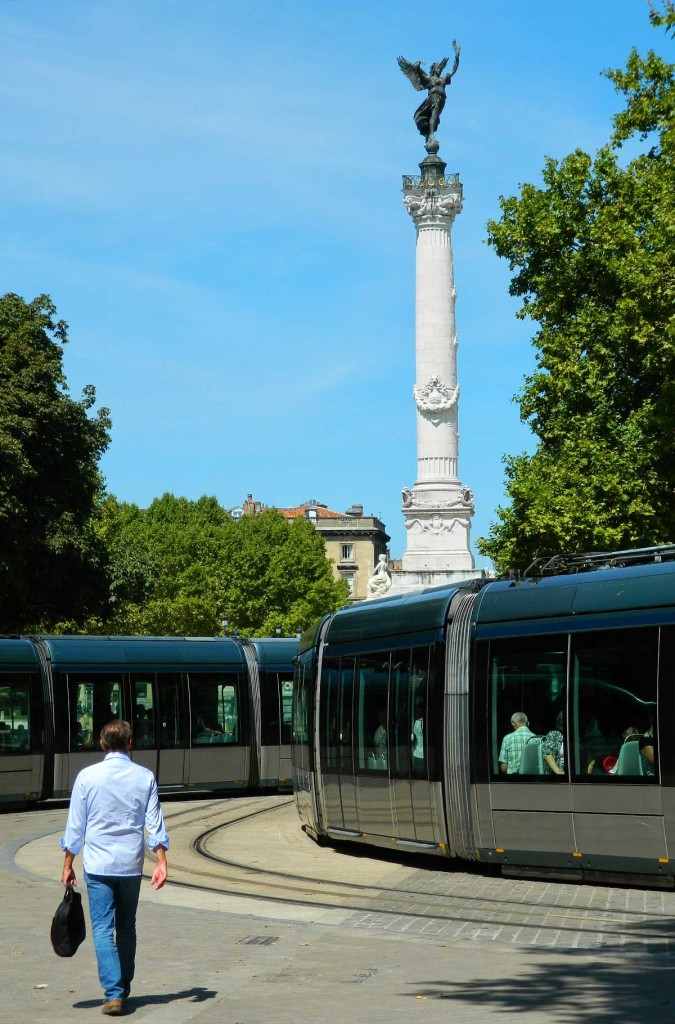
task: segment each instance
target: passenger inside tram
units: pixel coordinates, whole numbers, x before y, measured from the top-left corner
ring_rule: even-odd
[[[152,746],[152,724],[147,715],[146,710],[142,705],[136,705],[134,710],[133,733],[133,738],[134,746],[138,749],[146,749]]]
[[[16,750],[27,750],[29,746],[29,735],[25,725],[19,724],[16,729],[15,734],[15,740],[14,745]]]
[[[82,722],[78,720],[75,723],[73,733],[74,737],[73,742],[74,749],[83,749],[89,738],[89,733],[83,727]]]
[[[656,752],[656,740],[654,736],[653,719],[646,733],[640,737],[639,744],[640,755],[642,764],[642,774],[648,776],[654,776],[655,772]]]
[[[499,769],[502,774],[515,774],[519,772],[524,749],[530,738],[534,737],[534,733],[530,729],[527,715],[522,710],[512,714],[510,721],[512,732],[504,736],[501,745],[499,755]]]
[[[373,739],[375,751],[376,768],[387,768],[387,747],[388,741],[387,737],[386,720],[387,718],[386,709],[381,709],[378,713],[378,725],[374,733]]]
[[[544,738],[541,744],[544,763],[544,773],[550,775],[565,776],[564,739],[563,735],[564,721],[564,715],[561,710],[556,717],[555,727]]]
[[[416,699],[415,710],[415,719],[413,725],[412,737],[413,745],[412,753],[413,759],[419,761],[424,759],[424,699],[420,697]]]
[[[618,752],[618,745],[615,734],[613,735],[604,720],[600,722],[596,710],[590,711],[583,727],[580,732],[580,762],[586,775],[603,775],[607,771],[603,764],[608,757],[616,759]]]
[[[207,723],[203,715],[198,715],[196,719],[196,723],[194,731],[194,739],[197,744],[201,744],[211,742],[213,737],[220,737],[223,731],[219,726],[214,728]]]

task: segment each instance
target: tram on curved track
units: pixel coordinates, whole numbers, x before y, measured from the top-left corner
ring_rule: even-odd
[[[675,546],[559,558],[535,565],[525,578],[449,585],[353,605],[326,617],[302,637],[295,676],[293,724],[293,772],[297,806],[304,830],[316,839],[353,842],[499,865],[505,874],[628,881],[672,887],[675,877]]]
[[[98,739],[102,726],[114,716],[130,721],[133,732],[132,759],[154,771],[161,794],[201,791],[230,793],[239,790],[267,792],[291,788],[290,751],[293,663],[298,647],[298,639],[170,638],[34,636],[0,638],[0,806],[69,796],[77,772],[101,757]]]

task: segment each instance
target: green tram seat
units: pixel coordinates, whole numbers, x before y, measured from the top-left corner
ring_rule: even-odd
[[[543,756],[541,746],[541,737],[531,737],[527,742],[523,750],[518,770],[518,775],[545,775],[544,771]]]
[[[635,735],[626,738],[620,750],[615,775],[640,776],[644,775],[642,760],[640,753],[639,745],[640,735]]]

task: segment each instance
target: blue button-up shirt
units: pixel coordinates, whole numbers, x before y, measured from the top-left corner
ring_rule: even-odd
[[[85,871],[92,875],[142,875],[144,826],[147,830],[147,846],[154,850],[159,844],[168,850],[169,842],[160,806],[156,782],[150,770],[132,762],[125,752],[111,751],[101,761],[82,770],[75,779],[64,837],[60,841],[61,848],[76,855],[84,849],[83,861]]]

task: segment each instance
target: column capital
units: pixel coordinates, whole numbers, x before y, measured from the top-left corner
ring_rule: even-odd
[[[433,178],[420,175],[403,175],[403,203],[415,223],[416,227],[450,227],[457,214],[461,213],[463,202],[463,189],[457,173]]]

